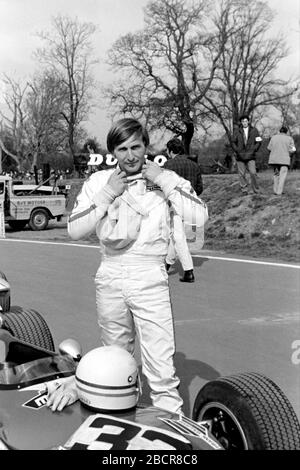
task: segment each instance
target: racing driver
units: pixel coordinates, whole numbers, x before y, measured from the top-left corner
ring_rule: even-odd
[[[99,237],[101,256],[101,262],[95,278],[97,312],[102,346],[119,345],[134,355],[135,337],[137,333],[140,344],[143,373],[147,378],[151,390],[150,395],[154,406],[181,414],[183,402],[178,392],[179,380],[176,374],[173,361],[175,346],[173,322],[165,260],[170,236],[170,208],[188,224],[202,227],[208,218],[206,205],[198,198],[189,181],[178,176],[175,172],[163,169],[154,162],[147,160],[145,153],[150,140],[147,131],[137,119],[125,118],[113,124],[107,136],[107,149],[117,160],[118,164],[116,168],[96,172],[86,180],[75,202],[74,207],[68,221],[68,232],[72,239],[77,240],[95,231]]]

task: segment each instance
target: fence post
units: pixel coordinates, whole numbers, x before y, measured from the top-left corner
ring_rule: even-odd
[[[4,209],[4,201],[2,200],[0,200],[0,239],[3,238],[5,238],[5,226]]]

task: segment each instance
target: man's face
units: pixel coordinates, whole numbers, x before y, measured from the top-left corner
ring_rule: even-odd
[[[246,128],[248,127],[249,123],[248,119],[242,119],[241,122],[243,127]]]
[[[143,141],[142,136],[137,136],[137,134],[133,134],[133,135],[114,149],[113,154],[117,159],[120,167],[125,173],[129,175],[133,175],[139,173],[142,169],[145,158],[144,159],[146,149],[145,145]]]

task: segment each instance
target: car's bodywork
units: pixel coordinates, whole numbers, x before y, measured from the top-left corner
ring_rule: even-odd
[[[56,382],[75,373],[76,361],[69,355],[52,352],[17,339],[4,329],[0,329],[0,437],[2,444],[11,449],[52,449],[63,448],[69,439],[74,433],[85,421],[89,416],[99,416],[84,406],[79,401],[59,412],[53,412],[46,406],[47,398],[47,387],[50,382]],[[106,414],[102,416],[102,421],[111,426],[114,419],[118,419],[118,425],[123,422],[131,422],[128,444],[132,445],[133,433],[141,432],[143,426],[152,427],[152,435],[155,429],[165,430],[169,437],[175,431],[160,418],[178,420],[178,416],[173,415],[169,412],[152,407],[140,405],[134,409],[128,411]],[[203,437],[193,438],[193,444],[183,443],[183,449],[222,449],[221,445],[204,428]],[[120,444],[120,438],[116,445],[110,438],[111,449]],[[178,442],[174,445],[179,445],[182,435],[178,434]]]

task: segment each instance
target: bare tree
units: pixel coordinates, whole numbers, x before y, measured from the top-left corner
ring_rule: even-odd
[[[280,113],[280,120],[282,124],[286,125],[289,129],[291,133],[300,135],[300,92],[295,93],[291,94],[294,90],[295,89],[287,89],[286,91],[287,95],[289,92],[290,94],[289,96],[279,100],[274,106]]]
[[[209,92],[205,96],[202,104],[210,114],[212,120],[223,127],[230,142],[232,137],[233,128],[238,124],[240,115],[246,113],[250,115],[260,110],[274,105],[284,98],[288,97],[293,91],[285,89],[286,81],[275,78],[276,68],[280,61],[287,55],[287,51],[284,39],[281,35],[271,37],[267,35],[275,15],[266,2],[257,0],[222,0],[216,3],[217,9],[213,19],[215,26],[219,31],[220,43],[224,45],[223,34],[235,27],[235,34],[227,34],[227,40],[223,49],[215,77]],[[226,11],[226,24],[221,21]]]
[[[11,152],[4,148],[3,140],[1,146],[2,150],[10,156],[17,164],[19,166],[24,153],[24,129],[26,118],[25,104],[24,106],[26,93],[28,89],[28,83],[24,84],[5,74],[3,77],[4,89],[4,99],[7,109],[5,113],[0,111],[2,117],[4,122],[4,126],[2,126],[1,137],[4,138],[4,133],[12,141],[13,147]]]
[[[199,106],[211,85],[223,45],[216,41],[215,31],[205,27],[204,23],[210,7],[210,2],[199,0],[193,2],[184,0],[156,0],[149,3],[145,9],[145,26],[143,30],[133,34],[128,34],[117,40],[109,52],[109,62],[115,70],[121,70],[124,79],[108,89],[108,95],[117,112],[125,114],[134,114],[138,117],[143,117],[153,129],[167,129],[176,135],[181,136],[187,153],[196,127],[200,125],[205,126],[205,118],[206,110],[201,110]]]
[[[35,54],[36,58],[61,82],[61,85],[64,89],[64,96],[62,113],[67,129],[69,146],[71,154],[74,159],[75,148],[76,132],[81,123],[86,119],[91,107],[91,91],[93,86],[92,67],[96,62],[92,56],[91,36],[96,32],[96,26],[92,23],[80,22],[67,16],[60,15],[53,18],[52,24],[53,28],[50,32],[42,32],[37,35],[45,42],[45,47],[37,50]]]
[[[30,84],[25,103],[28,118],[26,122],[25,129],[27,144],[27,153],[32,156],[31,163],[32,168],[37,164],[40,156],[49,152],[58,152],[66,141],[66,135],[62,121],[62,114],[64,98],[64,89],[62,89],[61,82],[54,76],[47,72],[40,76],[36,76]]]
[[[17,164],[17,168],[19,168],[20,163],[19,158],[18,156],[8,150],[3,141],[1,137],[0,139],[0,174],[2,173],[3,167],[2,162],[3,164],[3,153],[4,153],[14,160]],[[2,135],[2,132],[1,133]]]

